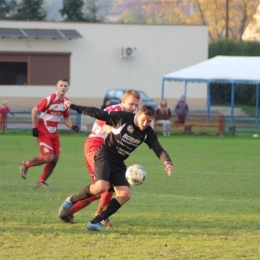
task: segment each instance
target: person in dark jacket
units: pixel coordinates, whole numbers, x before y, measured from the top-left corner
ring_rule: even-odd
[[[183,124],[185,123],[187,114],[189,110],[188,106],[185,100],[185,96],[183,95],[181,95],[178,102],[177,103],[175,107],[175,112],[178,117],[178,121],[173,122],[175,123]]]

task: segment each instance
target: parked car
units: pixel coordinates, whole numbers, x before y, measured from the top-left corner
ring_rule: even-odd
[[[110,99],[111,101],[111,105],[118,104],[121,100],[124,94],[127,89],[119,89],[115,88],[117,89],[112,89],[108,90],[106,94],[105,95],[103,103],[104,103],[105,100]],[[151,99],[149,97],[145,92],[141,90],[136,90],[140,93],[141,99],[143,104],[148,104],[154,107],[154,109],[157,109],[158,107],[158,105]]]

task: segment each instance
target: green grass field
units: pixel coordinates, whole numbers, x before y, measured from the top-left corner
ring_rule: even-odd
[[[19,174],[19,162],[33,157],[39,154],[35,139],[28,134],[9,133],[0,136],[0,214],[0,259],[87,259],[91,260],[104,259],[114,260],[191,259],[260,259],[260,176],[259,159],[260,139],[248,135],[223,137],[211,136],[183,136],[159,137],[160,142],[169,153],[174,163],[174,174],[169,178],[164,171],[164,166],[148,147],[144,144],[135,151],[126,162],[128,166],[137,162],[147,169],[147,178],[144,184],[132,188],[132,199],[110,218],[114,225],[108,234],[86,231],[86,223],[94,217],[97,201],[75,215],[75,225],[63,223],[58,217],[58,209],[66,197],[77,192],[91,181],[85,167],[83,148],[86,135],[66,134],[61,135],[62,151],[59,163],[48,181],[50,188],[35,186],[43,167],[29,168],[27,180],[23,180]]]

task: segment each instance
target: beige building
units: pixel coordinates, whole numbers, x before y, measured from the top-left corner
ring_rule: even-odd
[[[70,89],[67,95],[73,102],[85,105],[101,106],[103,97],[106,91],[111,88],[133,88],[143,90],[155,101],[159,102],[161,95],[162,76],[166,74],[195,64],[208,59],[208,31],[206,26],[185,26],[151,25],[101,24],[53,22],[0,21],[0,98],[8,100],[11,107],[32,107],[44,97],[55,91],[54,87],[58,79],[66,77],[69,79]],[[205,107],[206,101],[206,86],[200,85],[194,87],[186,94],[190,105]],[[183,84],[169,82],[166,87],[165,96],[168,100],[172,107],[183,92]],[[176,84],[172,88],[171,84]]]

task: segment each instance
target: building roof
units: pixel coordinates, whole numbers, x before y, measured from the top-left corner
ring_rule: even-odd
[[[256,98],[258,101],[259,95],[260,75],[259,71],[260,65],[260,57],[234,56],[216,56],[216,57],[209,59],[205,61],[189,67],[170,73],[163,76],[162,90],[161,91],[162,99],[164,96],[164,81],[176,81],[185,82],[185,97],[186,95],[187,87],[186,82],[202,82],[207,83],[210,88],[210,83],[231,84],[231,121],[233,120],[235,93],[234,84],[249,84],[256,85]],[[207,98],[207,107],[208,115],[210,112],[210,89],[208,87]],[[256,117],[258,117],[258,102],[256,102]]]
[[[224,83],[247,84],[260,84],[260,75],[259,71],[260,65],[260,57],[236,56],[217,56],[192,66],[170,73],[163,76],[163,80],[172,81],[199,82],[209,82]]]
[[[12,28],[0,28],[0,37],[3,38],[19,38],[21,39],[26,38],[47,39],[75,39],[82,38],[82,37],[76,30],[68,29],[70,30],[62,29],[32,29]]]

